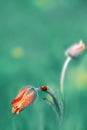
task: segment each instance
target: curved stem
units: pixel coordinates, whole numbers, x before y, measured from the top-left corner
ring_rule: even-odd
[[[63,95],[64,88],[63,83],[64,85],[64,79],[65,73],[69,63],[70,62],[72,58],[68,56],[67,59],[66,59],[62,69],[60,82],[60,90]]]

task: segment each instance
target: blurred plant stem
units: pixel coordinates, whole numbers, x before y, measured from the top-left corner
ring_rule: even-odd
[[[42,91],[46,93],[47,93],[47,97],[46,95],[43,99],[50,103],[54,109],[57,113],[58,121],[59,123],[62,119],[63,115],[63,103],[62,96],[59,90],[58,93],[58,100],[56,97],[53,93],[49,88],[50,87],[45,86],[41,86],[40,89]]]
[[[67,69],[68,65],[70,62],[72,58],[71,58],[69,55],[66,59],[62,69],[60,81],[60,91],[64,96],[64,81],[65,73]]]

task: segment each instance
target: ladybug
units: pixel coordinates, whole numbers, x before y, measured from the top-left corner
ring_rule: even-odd
[[[47,91],[48,90],[47,86],[42,86],[39,88],[43,91]]]

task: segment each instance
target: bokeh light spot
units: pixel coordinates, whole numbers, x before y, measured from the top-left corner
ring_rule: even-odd
[[[20,58],[24,56],[24,49],[20,47],[15,47],[17,48],[13,48],[11,52],[11,56],[14,58]]]
[[[78,70],[76,70],[74,78],[76,85],[79,90],[86,89],[87,89],[87,70],[86,70],[82,68],[78,68]]]
[[[56,4],[54,3],[56,3],[55,0],[34,0],[35,5],[41,9],[44,10],[49,10],[55,7]]]

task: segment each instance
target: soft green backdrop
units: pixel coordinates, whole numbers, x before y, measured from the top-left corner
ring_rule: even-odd
[[[57,117],[55,112],[49,104],[45,102],[38,96],[36,102],[29,107],[28,107],[18,115],[12,115],[11,110],[11,106],[10,102],[16,95],[19,90],[23,87],[27,85],[31,85],[37,87],[44,85],[48,85],[52,90],[57,97],[57,90],[60,85],[59,80],[60,82],[60,77],[61,69],[65,59],[64,52],[67,47],[71,45],[75,42],[78,42],[81,38],[87,45],[87,1],[85,0],[24,0],[0,0],[0,130],[58,130],[58,122]],[[80,58],[71,62],[67,71],[65,79],[65,112],[64,119],[61,130],[87,130],[87,56],[86,51]]]

